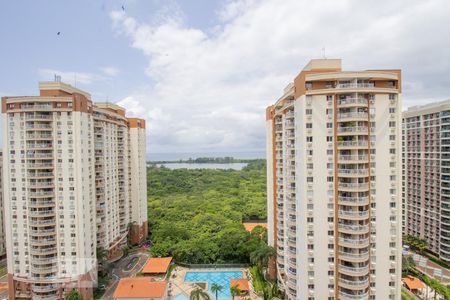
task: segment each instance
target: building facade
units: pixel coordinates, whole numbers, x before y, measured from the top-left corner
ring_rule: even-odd
[[[450,100],[427,105],[411,107],[403,113],[403,188],[402,192],[403,204],[403,234],[414,236],[426,241],[430,250],[438,255],[442,260],[450,262]]]
[[[4,259],[6,256],[5,238],[4,229],[4,219],[3,200],[3,184],[2,180],[3,164],[3,154],[1,149],[0,152],[0,259]]]
[[[279,285],[285,290],[288,299],[310,300],[337,299],[400,299],[401,259],[401,209],[400,205],[401,135],[401,72],[397,70],[343,71],[339,59],[322,59],[311,61],[285,89],[282,97],[273,105],[267,108],[267,144],[268,210],[269,242],[277,251],[276,268]]]
[[[86,300],[91,298],[97,274],[96,248],[106,249],[110,258],[118,256],[127,241],[127,231],[130,221],[129,158],[132,154],[129,146],[129,123],[122,108],[114,105],[93,103],[89,94],[59,81],[51,82],[40,82],[40,96],[2,97],[4,149],[3,164],[8,171],[3,173],[4,205],[5,213],[5,229],[10,298],[63,299],[71,289],[77,289]],[[146,203],[146,198],[139,201]],[[141,163],[145,165],[145,158]]]

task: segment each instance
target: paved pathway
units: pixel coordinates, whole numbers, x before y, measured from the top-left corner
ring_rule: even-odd
[[[149,256],[149,253],[140,253],[138,252],[121,259],[115,263],[115,267],[112,272],[112,277],[113,277],[112,281],[106,290],[102,298],[100,299],[107,300],[112,299],[112,296],[119,282],[120,278],[129,277],[134,277],[137,273],[141,271],[145,264]],[[129,263],[135,257],[139,257],[138,261],[132,269],[128,271],[124,271]]]

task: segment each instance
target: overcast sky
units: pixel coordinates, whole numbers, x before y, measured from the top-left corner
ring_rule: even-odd
[[[2,42],[0,49],[0,95],[36,95],[38,80],[52,80],[55,73],[61,75],[63,80],[91,93],[95,101],[109,101],[124,106],[130,115],[145,118],[147,122],[148,152],[227,152],[265,150],[265,107],[273,103],[281,94],[282,90],[311,58],[322,58],[324,49],[327,58],[342,58],[344,70],[399,68],[403,71],[403,102],[405,107],[450,98],[450,0],[380,0],[376,1],[350,0],[309,1],[295,0],[262,0],[258,1],[238,0],[124,0],[98,1],[94,0],[62,1],[41,0],[37,1],[4,1],[0,10],[0,34]]]

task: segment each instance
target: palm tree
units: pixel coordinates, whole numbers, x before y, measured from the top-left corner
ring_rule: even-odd
[[[82,296],[80,295],[78,291],[74,290],[73,290],[68,294],[66,299],[69,300],[82,300]]]
[[[232,296],[232,299],[234,300],[235,296],[240,294],[241,292],[241,290],[240,290],[238,285],[235,285],[230,287],[230,291]]]
[[[190,300],[210,300],[210,298],[209,294],[202,289],[201,288],[197,288],[197,289],[191,291],[190,296]]]
[[[276,250],[272,247],[265,244],[262,244],[261,246],[254,251],[250,253],[250,261],[255,265],[256,265],[261,273],[268,265],[269,259],[275,255],[276,255]]]
[[[211,287],[211,291],[215,293],[215,296],[216,300],[218,300],[218,294],[221,290],[222,292],[223,287],[220,285],[216,283],[213,283]]]

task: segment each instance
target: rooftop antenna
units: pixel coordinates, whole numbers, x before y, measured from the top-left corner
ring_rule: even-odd
[[[54,81],[60,83],[61,81],[61,76],[56,74],[54,74]]]
[[[76,71],[74,74],[74,87],[78,86],[77,85],[77,82]]]

